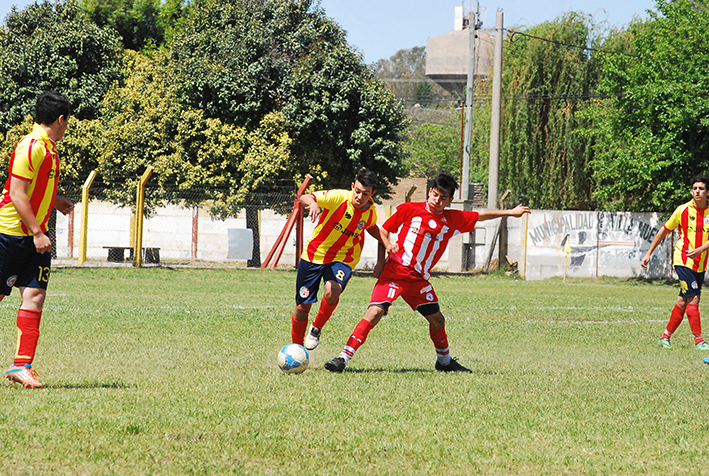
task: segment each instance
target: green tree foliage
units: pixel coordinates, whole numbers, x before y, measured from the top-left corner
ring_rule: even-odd
[[[403,154],[401,143],[406,124],[405,115],[393,96],[345,41],[345,32],[309,0],[198,0],[193,4],[184,26],[175,37],[171,58],[180,95],[189,106],[203,111],[208,118],[219,118],[226,124],[240,125],[251,131],[256,130],[267,116],[278,113],[285,122],[284,126],[292,140],[293,170],[284,170],[280,178],[287,179],[313,173],[318,186],[347,186],[358,169],[365,166],[379,174],[381,181],[379,193],[386,197],[402,170]]]
[[[411,128],[410,135],[405,145],[405,150],[408,155],[406,164],[411,176],[429,178],[440,172],[447,172],[457,177],[460,173],[460,128],[454,115],[449,115],[447,119],[448,124],[440,124],[428,122]]]
[[[377,77],[385,81],[394,95],[405,105],[411,107],[416,105],[425,106],[431,106],[437,104],[442,100],[453,101],[455,98],[441,87],[425,77],[426,59],[425,47],[415,47],[413,48],[400,50],[388,59],[381,59],[375,63],[375,73]]]
[[[31,4],[24,10],[14,11],[7,16],[5,28],[0,27],[0,133],[4,133],[14,126],[24,122],[25,116],[33,114],[36,95],[47,90],[55,90],[65,93],[73,105],[75,118],[81,119],[96,119],[105,93],[114,82],[120,79],[121,51],[117,35],[109,28],[101,28],[85,18],[76,0],[52,3],[46,1]]]
[[[588,126],[589,117],[580,113],[588,106],[588,96],[594,94],[597,86],[599,71],[598,61],[585,50],[565,45],[598,46],[599,39],[589,17],[571,11],[555,21],[541,24],[530,29],[524,33],[558,42],[542,41],[529,36],[513,35],[505,43],[503,65],[503,89],[510,100],[504,101],[502,113],[502,135],[500,161],[500,189],[509,188],[517,195],[524,195],[528,204],[536,208],[561,209],[593,209],[591,174],[588,165],[592,152],[593,140],[579,132]]]
[[[189,8],[189,4],[184,0],[79,0],[82,8],[93,22],[100,27],[108,26],[117,31],[121,38],[124,48],[138,51],[145,48],[149,49],[163,45],[170,40],[175,26],[185,15]]]
[[[126,84],[112,89],[107,95],[103,114],[104,128],[96,138],[102,145],[97,164],[100,180],[106,183],[126,182],[128,187],[111,189],[109,196],[113,201],[124,204],[133,204],[136,182],[149,165],[155,168],[154,175],[159,187],[151,188],[147,199],[152,204],[163,202],[181,203],[189,206],[210,199],[213,203],[212,213],[223,217],[240,208],[246,195],[271,184],[293,164],[290,152],[291,140],[285,128],[282,114],[275,112],[264,115],[257,127],[250,129],[207,117],[204,112],[181,104],[170,72],[172,68],[165,54],[156,52],[151,58],[126,50]]]
[[[688,179],[695,174],[709,171],[709,98],[706,93],[709,87],[709,13],[706,2],[688,0],[660,1],[656,4],[659,11],[648,22],[631,24],[627,33],[617,35],[613,42],[635,56],[604,55],[601,90],[611,96],[609,100],[597,106],[594,112],[599,119],[593,131],[597,141],[596,154],[593,166],[597,187],[596,196],[605,208],[623,210],[669,210],[688,199]]]

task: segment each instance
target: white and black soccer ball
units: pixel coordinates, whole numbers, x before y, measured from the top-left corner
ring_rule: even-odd
[[[286,373],[301,373],[307,369],[309,364],[309,356],[307,350],[301,345],[292,343],[284,346],[279,352],[277,359],[277,364],[282,371]]]

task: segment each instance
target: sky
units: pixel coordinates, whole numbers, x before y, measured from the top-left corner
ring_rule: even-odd
[[[315,0],[324,8],[327,16],[333,19],[347,32],[348,42],[363,54],[366,63],[374,63],[378,60],[391,57],[399,50],[426,45],[427,38],[440,35],[453,30],[455,6],[464,6],[466,12],[474,8],[475,2],[458,0]],[[647,10],[655,10],[655,0],[481,0],[480,5],[480,18],[483,22],[483,28],[494,28],[496,12],[500,8],[504,15],[505,28],[516,26],[530,27],[543,22],[553,20],[562,14],[571,11],[579,11],[591,15],[595,23],[605,22],[618,27],[626,26],[634,17],[647,18]],[[24,8],[31,0],[0,0],[0,18],[3,22],[12,5]]]

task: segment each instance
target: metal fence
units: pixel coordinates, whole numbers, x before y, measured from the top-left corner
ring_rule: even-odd
[[[198,205],[187,203],[152,205],[144,218],[142,249],[144,263],[192,263],[196,262],[235,263],[243,262],[248,266],[258,267],[282,230],[295,201],[295,193],[249,194],[239,212],[222,218],[212,216],[212,204],[207,200]],[[88,205],[87,222],[86,260],[93,262],[120,263],[133,261],[134,204],[119,204],[111,200],[111,187],[92,187]],[[54,257],[61,260],[76,260],[79,256],[82,216],[81,190],[79,185],[76,190],[63,195],[76,204],[73,212],[66,216],[55,213],[49,225]],[[286,247],[280,263],[295,264],[295,256],[291,247]]]

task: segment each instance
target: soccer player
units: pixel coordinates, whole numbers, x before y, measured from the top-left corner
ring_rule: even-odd
[[[461,233],[472,232],[477,222],[506,216],[519,217],[531,211],[528,207],[520,205],[511,210],[501,210],[476,212],[445,209],[453,200],[458,184],[450,174],[440,174],[432,182],[426,203],[405,203],[398,206],[396,212],[382,225],[385,232],[398,233],[397,241],[399,246],[398,252],[390,253],[383,270],[374,287],[366,315],[357,325],[340,355],[325,363],[325,368],[333,372],[342,372],[357,350],[366,340],[369,333],[387,313],[390,306],[400,295],[413,310],[418,312],[429,322],[429,334],[437,354],[436,371],[471,372],[450,356],[444,317],[440,310],[438,298],[429,280],[431,271],[443,254],[451,237]],[[380,255],[385,253],[380,247]]]
[[[32,367],[38,340],[40,323],[51,266],[51,242],[47,234],[47,224],[53,207],[65,215],[72,210],[73,204],[65,198],[56,196],[58,181],[60,173],[60,164],[55,145],[65,134],[70,116],[70,103],[64,95],[54,92],[45,92],[38,96],[35,106],[35,124],[32,132],[21,140],[10,157],[8,178],[0,199],[0,300],[10,294],[13,286],[18,287],[21,297],[21,304],[17,314],[18,344],[13,364],[6,372],[7,378],[28,388],[41,388],[37,373]]]
[[[291,332],[292,342],[303,345],[310,351],[318,346],[322,329],[332,315],[339,302],[339,298],[360,258],[366,232],[376,239],[390,252],[397,249],[379,230],[373,198],[377,181],[376,173],[363,168],[357,175],[349,190],[327,190],[301,196],[300,200],[309,211],[312,222],[317,224],[305,246],[299,262],[296,281],[296,305],[291,320],[292,327]],[[308,316],[313,303],[317,302],[317,295],[321,281],[324,281],[324,294],[318,311],[306,338],[305,333],[308,323]],[[377,277],[383,267],[383,259],[375,265],[374,272]]]
[[[657,233],[647,252],[641,260],[641,265],[647,268],[654,250],[672,230],[679,228],[679,238],[674,247],[673,264],[680,283],[680,290],[666,328],[658,343],[661,348],[672,349],[670,338],[682,322],[685,312],[692,334],[694,335],[695,349],[706,351],[709,347],[702,336],[699,306],[702,287],[708,258],[706,252],[709,247],[709,215],[708,211],[709,179],[701,175],[697,175],[690,180],[692,200],[677,207],[669,219]]]

